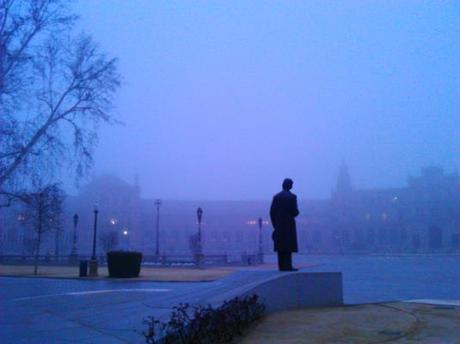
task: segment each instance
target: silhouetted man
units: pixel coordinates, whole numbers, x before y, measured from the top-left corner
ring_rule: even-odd
[[[299,214],[296,195],[290,192],[293,185],[293,181],[287,177],[283,182],[282,186],[283,190],[274,196],[273,199],[270,210],[270,216],[274,231],[272,235],[272,238],[274,242],[274,251],[276,251],[278,255],[278,265],[280,271],[297,271],[292,266],[292,252],[298,252],[296,226],[295,217]]]

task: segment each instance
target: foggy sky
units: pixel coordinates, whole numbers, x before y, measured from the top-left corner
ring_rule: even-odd
[[[217,1],[79,0],[75,10],[81,15],[80,28],[92,35],[108,53],[119,57],[123,83],[116,102],[116,112],[125,123],[125,127],[101,127],[94,174],[113,173],[132,183],[138,174],[143,196],[170,199],[266,199],[279,190],[283,177],[294,178],[294,190],[300,198],[327,198],[334,186],[338,168],[343,160],[348,164],[354,185],[359,189],[405,185],[408,174],[416,175],[421,167],[435,163],[450,172],[460,166],[460,3],[456,1],[274,1]]]

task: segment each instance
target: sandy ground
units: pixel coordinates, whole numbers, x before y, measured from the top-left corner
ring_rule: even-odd
[[[235,267],[224,267],[196,268],[190,267],[186,268],[172,267],[142,267],[139,278],[122,279],[132,281],[134,280],[147,281],[210,281],[222,278],[235,271]],[[38,275],[34,275],[34,267],[31,265],[0,265],[0,276],[44,277],[55,278],[79,278],[79,266],[53,266],[47,265],[39,266]],[[107,267],[100,267],[98,271],[99,277],[87,277],[81,279],[101,279],[108,278],[108,272]]]
[[[235,343],[241,344],[275,344],[284,343],[288,344],[301,343],[387,343],[460,343],[460,307],[399,302],[401,303],[375,304],[332,308],[308,309],[278,312],[268,316],[252,328],[246,336]]]

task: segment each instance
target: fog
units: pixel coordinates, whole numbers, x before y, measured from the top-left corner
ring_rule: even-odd
[[[116,100],[116,111],[124,126],[101,127],[93,176],[112,173],[132,183],[137,175],[144,198],[160,197],[164,199],[253,200],[269,199],[279,189],[283,177],[295,179],[294,191],[303,199],[327,198],[334,187],[340,164],[346,162],[356,188],[379,188],[403,186],[409,174],[417,174],[421,167],[435,164],[451,172],[459,168],[460,90],[460,5],[457,1],[434,2],[406,1],[351,1],[283,2],[241,1],[219,2],[81,0],[76,3],[76,12],[81,15],[80,28],[94,36],[103,50],[119,58],[123,84]]]

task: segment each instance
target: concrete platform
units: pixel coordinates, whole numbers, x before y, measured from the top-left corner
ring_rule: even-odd
[[[257,294],[265,305],[268,313],[282,310],[286,310],[307,307],[326,307],[339,306],[343,305],[343,297],[342,274],[339,272],[305,272],[301,271],[295,272],[288,272],[249,270],[237,272],[224,279],[228,283],[232,283],[236,287],[226,292],[218,295],[209,301],[211,304],[216,305],[226,300],[239,296],[244,296]],[[253,279],[244,283],[234,283],[245,279]]]

